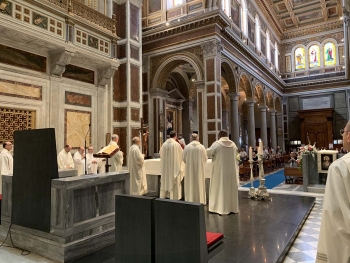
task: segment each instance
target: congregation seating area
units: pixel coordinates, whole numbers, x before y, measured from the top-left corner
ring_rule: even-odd
[[[277,159],[273,159],[263,160],[263,163],[264,173],[269,173],[281,168],[285,167],[285,163],[284,158],[275,158]],[[244,160],[240,166],[239,164],[239,175],[240,181],[246,181],[250,180],[250,164],[248,160]],[[259,165],[258,161],[254,161],[253,163],[253,167],[252,169],[254,178],[259,176]]]

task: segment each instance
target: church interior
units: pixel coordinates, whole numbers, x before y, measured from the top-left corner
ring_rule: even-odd
[[[0,0],[0,151],[4,142],[12,142],[16,150],[15,131],[53,128],[57,154],[69,144],[74,154],[80,147],[93,146],[96,152],[108,144],[113,134],[119,135],[119,146],[124,154],[123,172],[127,171],[128,154],[134,137],[141,136],[142,152],[149,161],[159,158],[160,149],[173,130],[189,144],[192,133],[198,134],[200,143],[207,149],[218,139],[220,130],[225,130],[239,149],[257,149],[260,142],[273,152],[280,151],[279,162],[264,161],[267,176],[289,165],[290,153],[310,144],[319,150],[330,151],[329,156],[335,160],[338,153],[342,154],[343,138],[339,131],[344,128],[350,117],[350,1],[346,0]],[[304,159],[302,174],[307,165],[317,167],[303,179],[302,186],[285,181],[270,190],[272,201],[247,201],[250,165],[240,167],[239,199],[242,205],[239,216],[218,217],[205,211],[205,224],[208,230],[225,233],[224,242],[208,253],[208,262],[315,262],[327,170]],[[79,196],[89,195],[88,203],[96,197],[111,199],[92,216],[81,207],[72,219],[64,218],[60,209],[51,214],[51,231],[37,238],[50,240],[46,245],[25,257],[13,249],[0,246],[0,262],[67,262],[64,257],[43,255],[45,248],[55,255],[54,241],[64,251],[65,244],[72,244],[84,238],[114,230],[114,193],[125,193],[127,178],[113,175],[110,179],[101,179],[107,186],[101,190],[78,190],[72,194],[77,206],[83,201]],[[100,239],[102,250],[88,256],[86,250],[83,258],[71,257],[77,263],[115,263],[109,234]],[[10,190],[2,190],[0,244],[4,241],[11,225],[12,200]],[[65,178],[61,183],[52,183],[51,202],[60,207],[67,201],[63,194],[79,182]],[[12,185],[12,178],[2,177],[3,189]],[[91,229],[83,229],[90,216],[96,218]],[[16,236],[25,233],[24,227],[18,226],[12,230]],[[159,183],[157,176],[149,176],[149,182],[157,188]],[[24,249],[30,250],[42,243],[33,243]],[[157,174],[157,168],[149,167],[149,174]],[[310,190],[310,184],[318,185],[322,189]],[[65,220],[71,224],[69,229],[64,229]],[[274,222],[277,226],[278,232],[271,229]],[[299,172],[289,176],[300,176]]]

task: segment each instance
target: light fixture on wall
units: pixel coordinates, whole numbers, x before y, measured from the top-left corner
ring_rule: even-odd
[[[164,25],[169,26],[170,25],[169,22],[165,22],[167,23]]]
[[[338,19],[343,20],[343,16],[342,16]]]
[[[195,78],[191,78],[191,81],[194,82],[197,80]]]

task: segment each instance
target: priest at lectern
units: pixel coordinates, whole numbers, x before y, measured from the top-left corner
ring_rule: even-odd
[[[123,159],[123,152],[119,150],[118,152],[111,157],[111,166],[109,172],[120,172],[122,171]],[[109,146],[116,146],[118,149],[119,147],[118,145],[119,137],[117,134],[113,134],[112,137],[111,141],[109,144]]]
[[[84,147],[80,147],[78,151],[74,154],[73,158],[75,167],[77,170],[77,175],[80,176],[85,174],[85,151]]]

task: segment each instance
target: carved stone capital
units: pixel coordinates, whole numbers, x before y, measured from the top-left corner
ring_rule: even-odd
[[[65,70],[66,65],[67,65],[70,63],[71,59],[74,55],[74,52],[69,50],[57,50],[50,53],[50,71],[51,75],[61,77]]]
[[[204,57],[212,56],[221,55],[221,51],[223,50],[223,47],[220,41],[216,39],[211,41],[201,44],[201,45],[203,52]]]
[[[115,71],[117,70],[120,64],[118,63],[114,63],[108,66],[99,68],[97,72],[97,76],[98,80],[97,82],[97,86],[102,86],[102,87],[108,84],[113,76],[114,76]]]
[[[197,81],[195,82],[196,90],[199,91],[203,91],[205,86],[205,82],[203,81]]]
[[[345,25],[350,26],[350,13],[344,6],[343,9],[343,20],[345,24]]]
[[[282,99],[282,103],[285,104],[286,104],[288,100],[288,96],[283,96]]]

